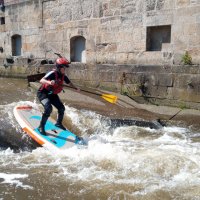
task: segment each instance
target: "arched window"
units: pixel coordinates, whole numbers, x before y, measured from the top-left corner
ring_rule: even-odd
[[[76,36],[72,38],[71,37],[70,44],[70,57],[72,58],[70,58],[72,62],[81,62],[85,63],[86,62],[85,47],[85,43],[86,39],[84,37],[80,36]]]
[[[11,39],[12,45],[12,56],[20,56],[21,55],[21,51],[22,45],[21,36],[19,35],[13,35]]]

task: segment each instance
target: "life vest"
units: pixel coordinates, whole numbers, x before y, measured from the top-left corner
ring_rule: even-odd
[[[55,75],[55,83],[54,85],[44,84],[42,86],[40,90],[42,91],[44,89],[50,92],[48,93],[50,94],[57,94],[59,93],[63,90],[64,76],[63,74],[61,78],[58,77],[58,75],[57,71],[54,71]]]

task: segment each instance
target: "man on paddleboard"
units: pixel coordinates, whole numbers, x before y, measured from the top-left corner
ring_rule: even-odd
[[[63,84],[64,82],[70,86],[80,91],[80,89],[73,85],[69,79],[65,74],[65,68],[69,68],[69,61],[65,58],[61,57],[56,60],[56,70],[53,70],[49,72],[40,80],[41,86],[38,90],[37,95],[38,98],[44,108],[44,110],[40,124],[38,128],[41,134],[46,135],[45,128],[46,121],[47,121],[52,111],[52,105],[56,107],[58,111],[57,121],[56,122],[55,126],[56,126],[64,130],[66,130],[66,129],[62,124],[62,122],[64,115],[65,108],[58,95],[63,89]]]

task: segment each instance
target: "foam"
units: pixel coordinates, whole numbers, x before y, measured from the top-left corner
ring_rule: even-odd
[[[4,179],[5,180],[0,183],[2,184],[4,183],[12,185],[16,185],[16,187],[21,187],[25,189],[34,189],[31,186],[27,185],[23,185],[23,183],[17,179],[24,179],[28,177],[28,175],[26,174],[14,174],[0,173],[0,178]]]
[[[34,169],[46,167],[56,169],[56,176],[64,178],[75,183],[80,181],[87,182],[91,188],[96,188],[115,183],[122,187],[131,186],[138,186],[139,190],[131,192],[134,197],[138,195],[145,195],[159,190],[170,191],[184,191],[189,195],[184,188],[197,187],[200,185],[200,154],[199,143],[192,143],[189,136],[192,134],[188,129],[179,127],[165,127],[159,130],[133,126],[121,127],[113,129],[109,126],[109,120],[93,112],[79,110],[66,106],[66,114],[72,121],[72,123],[80,129],[82,133],[87,132],[90,128],[94,132],[89,138],[87,148],[81,149],[76,146],[58,153],[53,154],[43,148],[39,148],[31,152],[23,153],[19,153],[17,157],[10,150],[5,153],[0,152],[1,160],[6,160],[5,164],[13,161],[18,170],[21,166],[23,171],[25,168]],[[11,174],[11,178],[5,178],[10,184],[23,185],[20,179],[26,179],[28,175],[17,176],[18,174]],[[33,106],[39,106],[31,102],[27,102]],[[11,160],[15,156],[15,161]],[[0,174],[0,178],[4,175]]]

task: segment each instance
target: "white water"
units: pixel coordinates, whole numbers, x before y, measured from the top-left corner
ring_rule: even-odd
[[[177,127],[168,127],[158,130],[133,126],[125,127],[120,127],[113,129],[110,125],[109,120],[95,113],[84,110],[78,110],[66,106],[66,117],[76,129],[80,131],[82,135],[89,134],[88,148],[80,148],[74,147],[58,154],[54,154],[42,148],[37,148],[31,152],[23,151],[16,153],[9,149],[0,151],[0,187],[1,191],[7,190],[7,193],[1,193],[0,198],[9,197],[13,192],[13,188],[15,188],[15,195],[19,193],[31,199],[36,199],[42,196],[51,199],[58,197],[62,199],[164,199],[175,199],[186,200],[190,199],[195,200],[200,199],[200,144],[192,141],[191,137],[200,133],[193,133],[188,129]],[[17,103],[0,106],[0,112],[8,115],[8,119],[0,118],[5,123],[12,126],[15,134],[19,133],[20,129],[16,122],[12,113],[12,110]],[[34,106],[39,107],[35,102],[26,102]],[[45,191],[48,191],[49,198]],[[24,102],[18,102],[23,104]]]

